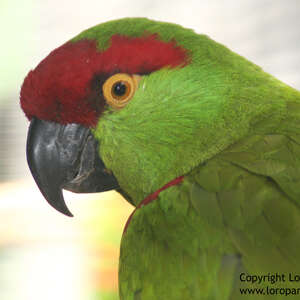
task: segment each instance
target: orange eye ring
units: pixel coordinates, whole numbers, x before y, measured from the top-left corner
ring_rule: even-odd
[[[142,77],[138,75],[131,75],[124,73],[118,73],[113,75],[107,79],[104,83],[102,88],[103,90],[103,94],[107,103],[112,107],[116,109],[120,109],[124,107],[129,101],[133,96],[138,87],[138,84]]]

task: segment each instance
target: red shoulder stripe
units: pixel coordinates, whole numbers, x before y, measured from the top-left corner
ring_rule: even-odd
[[[128,219],[125,225],[123,232],[124,235],[126,231],[135,212],[138,209],[142,206],[149,204],[149,203],[158,198],[159,194],[164,190],[172,186],[182,183],[184,176],[179,176],[165,185],[164,186],[153,193],[147,196],[135,209],[131,214]]]

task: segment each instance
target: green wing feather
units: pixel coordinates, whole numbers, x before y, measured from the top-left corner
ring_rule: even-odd
[[[231,241],[241,258],[241,266],[245,273],[258,275],[277,274],[285,274],[286,282],[279,282],[275,284],[268,282],[259,286],[247,285],[238,282],[238,287],[264,287],[269,284],[270,288],[297,288],[294,283],[288,281],[288,274],[299,274],[300,270],[300,202],[300,152],[299,135],[295,134],[297,127],[293,123],[291,127],[285,126],[282,134],[254,135],[245,138],[227,149],[195,170],[193,175],[195,180],[203,190],[198,191],[198,196],[192,202],[200,217],[211,223],[220,224],[220,213],[226,230],[227,239]],[[241,295],[238,289],[233,289],[230,299],[244,299],[245,295]],[[294,103],[292,115],[299,116],[300,106]],[[279,294],[273,296],[267,295],[265,299],[282,299],[283,295]],[[235,283],[242,272],[240,270],[233,274]],[[257,296],[252,295],[252,300],[255,296],[262,300],[263,295]],[[297,121],[297,118],[290,118],[290,121]]]

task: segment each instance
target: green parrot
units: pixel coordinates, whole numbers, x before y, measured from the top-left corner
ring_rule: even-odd
[[[186,300],[280,299],[288,295],[300,295],[300,93],[265,72],[259,67],[206,36],[174,24],[159,22],[143,18],[125,18],[98,25],[83,32],[52,52],[25,78],[20,95],[21,106],[30,122],[27,140],[27,160],[33,176],[42,194],[53,207],[68,216],[72,216],[63,199],[62,189],[78,192],[100,192],[115,189],[135,207],[124,228],[121,243],[119,266],[119,297],[124,300],[144,300],[157,299]]]

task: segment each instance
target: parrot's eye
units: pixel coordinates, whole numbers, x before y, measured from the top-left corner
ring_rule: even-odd
[[[138,75],[131,75],[123,73],[118,73],[108,78],[103,85],[103,92],[105,99],[108,104],[114,108],[119,109],[124,107],[133,96],[138,86],[138,83],[142,77]]]

